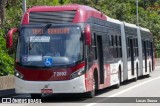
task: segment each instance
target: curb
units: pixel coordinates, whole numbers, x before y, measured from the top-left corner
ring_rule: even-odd
[[[4,90],[0,90],[0,97],[2,97],[11,95],[15,94],[15,89],[6,89]]]

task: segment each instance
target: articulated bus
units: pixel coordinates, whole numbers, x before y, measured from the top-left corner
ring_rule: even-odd
[[[36,6],[29,9],[25,12],[21,21],[21,24],[19,28],[13,28],[9,30],[6,38],[7,42],[6,45],[8,48],[12,47],[12,38],[14,33],[18,33],[17,48],[16,52],[15,67],[15,87],[16,93],[30,93],[32,98],[39,97],[43,94],[66,93],[85,93],[89,97],[94,97],[95,91],[101,89],[114,85],[118,88],[122,82],[132,79],[137,80],[138,76],[149,75],[154,69],[154,58],[153,41],[153,37],[151,33],[148,29],[114,19],[107,16],[93,8],[87,6],[75,4],[69,4],[71,5],[57,6]],[[55,51],[59,53],[58,55],[54,55]]]

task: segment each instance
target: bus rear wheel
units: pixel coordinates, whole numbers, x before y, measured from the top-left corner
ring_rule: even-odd
[[[149,62],[149,74],[146,75],[146,77],[150,77],[151,69],[151,64]]]
[[[136,66],[136,74],[137,72],[135,79],[134,77],[134,81],[137,81],[138,79],[138,74],[139,68],[137,63]]]
[[[120,87],[121,83],[121,73],[119,69],[118,76],[118,83],[114,86],[118,89]]]

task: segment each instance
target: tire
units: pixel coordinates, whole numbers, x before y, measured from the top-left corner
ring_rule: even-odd
[[[134,79],[134,81],[137,81],[138,79],[137,75]]]
[[[137,74],[135,78],[134,77],[134,81],[137,81],[138,79],[138,64],[136,67],[136,72]]]
[[[149,63],[149,74],[146,75],[146,77],[150,77],[151,69],[151,65]]]
[[[42,94],[30,94],[32,99],[40,99],[42,96]]]
[[[119,69],[118,76],[118,80],[119,80],[117,84],[114,86],[118,89],[119,88],[121,84],[120,85],[121,81],[121,78],[120,71]]]
[[[149,64],[149,72],[152,72],[151,64]]]

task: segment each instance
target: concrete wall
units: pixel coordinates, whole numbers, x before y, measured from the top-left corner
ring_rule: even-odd
[[[156,62],[155,60],[156,64],[154,65],[159,66],[160,66],[160,58],[156,58]]]
[[[13,89],[14,87],[14,76],[12,75],[10,76],[0,76],[0,90],[9,89]]]

